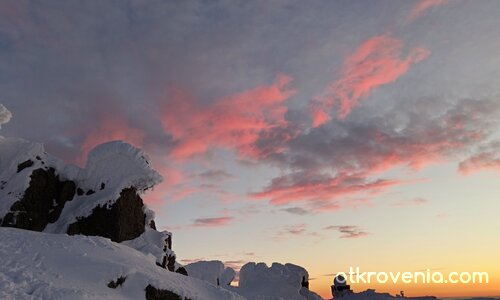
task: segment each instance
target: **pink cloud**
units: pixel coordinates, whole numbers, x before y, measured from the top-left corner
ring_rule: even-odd
[[[209,105],[203,105],[194,99],[184,91],[178,88],[170,89],[170,102],[164,106],[162,122],[164,129],[173,136],[176,145],[171,152],[171,157],[178,160],[182,160],[196,155],[203,154],[213,148],[224,148],[235,150],[238,154],[249,157],[259,157],[259,151],[255,145],[260,135],[274,128],[287,125],[284,116],[287,110],[284,102],[296,92],[288,87],[293,78],[285,75],[278,75],[274,83],[268,86],[262,86],[220,99]]]
[[[392,206],[398,207],[411,206],[420,206],[428,203],[429,201],[425,199],[421,198],[413,198],[413,199],[402,201],[397,202],[392,204]]]
[[[443,5],[449,2],[449,0],[421,0],[413,7],[408,16],[408,19],[410,22],[414,21],[419,18],[428,10],[434,7]]]
[[[491,145],[485,146],[480,148],[478,152],[472,155],[466,159],[459,163],[459,170],[461,174],[466,175],[477,172],[486,170],[493,171],[500,171],[500,141]]]
[[[410,49],[407,54],[403,56],[404,43],[400,40],[394,38],[387,34],[373,37],[363,42],[353,54],[346,58],[340,74],[340,78],[330,83],[324,92],[312,102],[312,107],[313,127],[317,127],[327,122],[330,118],[330,112],[333,107],[337,107],[338,111],[338,117],[342,119],[348,116],[354,107],[356,107],[363,98],[367,97],[372,90],[380,86],[388,84],[395,81],[409,70],[412,65],[421,61],[428,57],[430,53],[428,50],[418,47]]]
[[[270,185],[266,187],[263,191],[251,194],[254,199],[269,199],[272,205],[280,205],[294,202],[307,201],[314,203],[319,203],[315,209],[321,211],[335,210],[339,209],[339,204],[334,202],[329,202],[329,200],[362,193],[376,194],[386,189],[395,185],[401,184],[405,181],[397,180],[388,180],[384,179],[368,180],[364,175],[352,175],[342,174],[332,177],[328,175],[323,175],[315,178],[311,175],[303,174],[295,174],[284,176],[273,179]]]
[[[225,226],[231,223],[234,219],[235,218],[229,217],[213,217],[211,218],[199,218],[194,220],[193,226],[196,227],[218,227]]]

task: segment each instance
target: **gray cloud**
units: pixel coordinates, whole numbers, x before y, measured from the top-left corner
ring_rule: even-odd
[[[357,226],[350,226],[352,225],[347,226],[343,226],[331,225],[333,226],[328,226],[323,229],[326,230],[334,230],[339,232],[342,234],[339,238],[360,238],[368,235],[370,234]]]
[[[379,191],[396,184],[406,183],[405,181],[377,178],[384,171],[400,167],[417,170],[427,165],[444,161],[457,162],[475,152],[479,151],[478,146],[494,137],[493,133],[498,125],[498,116],[500,112],[500,103],[496,97],[479,99],[464,99],[453,101],[447,101],[435,99],[422,99],[397,103],[383,111],[372,110],[356,111],[353,116],[344,121],[334,120],[325,126],[302,132],[289,141],[289,149],[266,158],[272,163],[290,171],[286,174],[275,178],[262,191],[251,194],[255,197],[269,199],[276,204],[283,204],[295,201],[329,200],[362,192]],[[484,158],[491,164],[495,162],[494,155],[489,155],[490,159]],[[462,166],[468,164],[463,161]]]
[[[233,175],[226,171],[217,169],[218,170],[209,170],[202,172],[197,175],[200,178],[207,180],[215,181],[219,181],[229,179],[234,177]]]
[[[285,208],[280,210],[287,212],[291,214],[300,215],[307,215],[311,213],[309,210],[299,207],[288,207],[290,208]]]
[[[235,219],[231,217],[213,217],[209,218],[201,218],[195,219],[192,226],[197,227],[218,227],[225,226],[232,222]]]

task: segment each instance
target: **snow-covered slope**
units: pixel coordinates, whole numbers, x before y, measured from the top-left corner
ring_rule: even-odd
[[[174,273],[158,267],[152,260],[142,253],[131,248],[100,237],[72,236],[42,233],[10,228],[0,228],[0,299],[135,299],[145,299],[145,288],[150,285],[157,289],[167,290],[183,297],[202,300],[211,299],[245,299],[236,294],[198,279]],[[123,284],[115,288],[108,287],[109,283],[121,277],[125,278]]]

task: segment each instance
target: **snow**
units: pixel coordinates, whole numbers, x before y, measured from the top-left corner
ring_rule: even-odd
[[[9,211],[12,204],[18,200],[22,196],[29,185],[31,170],[51,165],[56,165],[60,163],[55,158],[51,157],[45,153],[43,145],[18,138],[7,138],[0,136],[0,200],[0,217],[2,217]],[[32,166],[18,173],[18,165],[28,160],[34,161]]]
[[[167,271],[159,267],[147,256],[140,252],[121,244],[114,243],[107,239],[99,237],[72,236],[34,232],[11,228],[0,228],[0,295],[0,299],[145,299],[145,287],[150,284],[156,288],[169,290],[183,297],[192,299],[214,300],[245,299],[236,294],[198,279]],[[121,276],[126,276],[125,283],[115,289],[108,288],[107,284]]]
[[[322,300],[320,296],[302,286],[303,279],[308,282],[308,272],[303,268],[293,264],[285,264],[273,263],[270,268],[264,263],[258,263],[252,262],[244,265],[241,269],[239,275],[239,287],[234,287],[230,286],[226,289],[236,292],[248,299],[262,300],[260,299],[273,300]]]
[[[202,261],[191,263],[185,266],[184,266],[189,276],[204,280],[212,284],[216,285],[227,286],[231,284],[234,279],[236,274],[234,270],[229,267],[225,267],[223,263],[217,260],[211,261]]]
[[[153,262],[161,264],[165,255],[176,255],[171,249],[166,249],[166,240],[171,237],[172,234],[170,232],[166,231],[159,232],[148,227],[146,227],[144,233],[140,236],[133,240],[127,241],[120,243],[137,250],[149,257],[150,257]]]

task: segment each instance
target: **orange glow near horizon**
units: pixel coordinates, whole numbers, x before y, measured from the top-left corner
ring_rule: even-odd
[[[405,295],[410,297],[423,296],[434,296],[439,298],[458,297],[497,297],[500,293],[500,277],[498,273],[489,273],[489,283],[485,284],[413,284],[415,283],[407,284],[401,283],[395,284],[391,283],[381,284],[374,283],[368,284],[351,284],[351,288],[356,292],[360,292],[369,289],[374,289],[378,292],[384,293],[386,292],[392,295],[396,295],[403,291]],[[324,298],[329,299],[332,297],[331,292],[331,285],[334,277],[322,276],[310,281],[310,289],[314,291]]]

